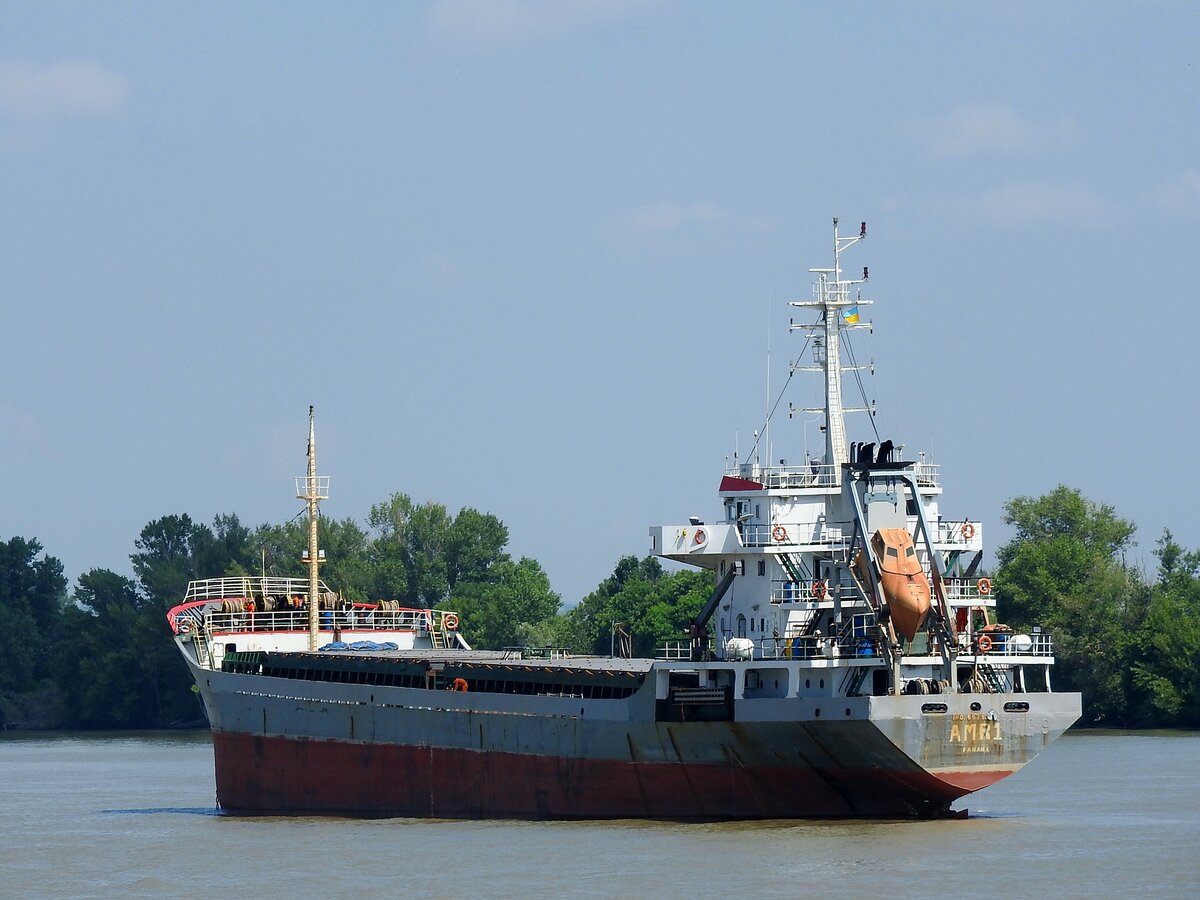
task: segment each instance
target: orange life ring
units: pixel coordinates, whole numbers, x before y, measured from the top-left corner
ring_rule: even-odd
[[[466,692],[470,689],[468,683],[464,678],[458,677],[452,683],[452,689],[456,692]]]
[[[443,616],[442,623],[444,628],[448,630],[454,630],[458,628],[459,622],[458,616],[454,613],[447,613]]]
[[[827,587],[824,581],[816,580],[812,586],[812,592],[817,600],[823,600],[827,595]]]
[[[972,523],[966,522],[962,529],[962,535],[964,540],[969,540],[973,538],[976,532],[976,530]]]
[[[776,525],[772,531],[772,536],[775,541],[780,542],[788,540],[788,534],[786,529],[781,525]]]
[[[992,648],[993,644],[992,640],[988,635],[984,634],[979,636],[978,641],[978,648],[980,653],[987,654]]]
[[[992,586],[990,579],[986,577],[981,577],[977,583],[977,587],[980,594],[985,596],[990,594]]]
[[[705,538],[705,532],[701,529],[697,529],[694,536],[694,543],[698,545],[704,542]]]
[[[256,602],[253,600],[248,600],[244,602],[243,607],[245,612],[252,613],[256,611]]]

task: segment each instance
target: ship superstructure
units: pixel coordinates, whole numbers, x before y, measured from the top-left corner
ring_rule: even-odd
[[[953,801],[1017,770],[1079,718],[1080,697],[1051,691],[1052,639],[1039,629],[1020,635],[995,624],[989,579],[977,574],[983,550],[981,522],[941,518],[938,469],[889,440],[849,441],[842,394],[844,372],[861,372],[846,336],[863,323],[862,279],[842,278],[841,253],[867,236],[841,237],[834,219],[834,267],[818,270],[813,298],[793,303],[813,318],[792,328],[806,334],[812,369],[824,378],[824,453],[792,466],[734,460],[720,480],[721,518],[652,527],[653,553],[713,571],[714,589],[685,641],[654,659],[565,655],[551,650],[470,650],[452,613],[343,602],[318,581],[314,526],[308,585],[194,583],[193,593],[233,591],[232,596],[193,597],[168,617],[198,685],[213,728],[219,804],[232,812],[436,816],[741,818],[947,815]],[[325,489],[316,474],[310,410],[309,472],[302,489],[312,517]],[[286,615],[256,629],[245,617],[263,615]],[[320,649],[299,647],[300,632]],[[275,611],[282,592],[295,598]]]
[[[1051,639],[1044,633],[986,638],[979,653],[979,630],[988,624],[995,604],[988,577],[976,577],[983,554],[982,522],[941,517],[939,467],[923,460],[903,460],[903,447],[890,440],[848,443],[845,412],[875,413],[870,403],[848,410],[843,404],[842,376],[868,367],[842,361],[848,332],[872,325],[860,319],[860,308],[871,304],[856,290],[868,279],[842,279],[841,253],[867,236],[865,221],[856,237],[840,237],[834,219],[834,266],[817,270],[812,299],[790,303],[813,314],[813,322],[791,324],[791,329],[805,333],[814,364],[795,363],[791,370],[818,372],[824,379],[823,407],[790,407],[792,412],[821,413],[826,452],[795,465],[737,461],[727,468],[718,487],[724,515],[711,525],[697,521],[651,528],[651,550],[662,557],[714,570],[718,586],[696,629],[692,656],[783,658],[867,658],[872,695],[925,690],[955,693],[961,678],[982,678],[1002,687],[1035,673],[1045,685],[1053,660]],[[926,596],[922,608],[909,607],[908,590],[889,591],[890,571],[906,565],[921,573]],[[700,648],[711,629],[714,646]],[[895,538],[903,547],[878,539],[883,535]]]

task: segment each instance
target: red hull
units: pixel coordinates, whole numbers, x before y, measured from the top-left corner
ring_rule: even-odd
[[[952,800],[1007,775],[1008,771],[947,773],[939,779],[915,766],[908,770],[820,771],[795,766],[743,767],[735,759],[727,766],[567,758],[409,746],[295,739],[215,732],[214,737],[218,802],[225,811],[249,814],[329,814],[455,818],[654,818],[709,819],[939,816],[947,813]]]

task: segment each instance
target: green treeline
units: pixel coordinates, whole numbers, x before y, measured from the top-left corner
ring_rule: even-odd
[[[89,571],[69,589],[60,563],[31,538],[0,539],[0,727],[149,728],[201,724],[203,714],[166,622],[166,611],[182,601],[189,580],[229,575],[305,576],[300,557],[308,541],[305,522],[247,528],[233,515],[219,515],[209,525],[175,514],[148,523],[134,542],[131,579],[103,569]],[[1072,490],[1062,487],[1040,498],[1015,498],[1005,508],[1016,537],[999,551],[995,585],[999,618],[1021,631],[1039,623],[1053,634],[1059,663],[1053,673],[1055,689],[1083,691],[1086,723],[1120,726],[1200,726],[1200,552],[1183,550],[1166,531],[1157,545],[1158,570],[1153,579],[1124,563],[1135,526]],[[467,507],[452,515],[443,505],[396,494],[372,508],[364,526],[350,520],[320,520],[320,542],[328,557],[321,578],[350,600],[398,599],[406,606],[448,608],[460,612],[464,632],[476,647],[555,646],[608,655],[617,622],[636,655],[651,655],[667,641],[680,640],[713,588],[712,573],[701,571],[666,572],[655,558],[621,557],[611,574],[577,605],[565,611],[537,560],[508,554],[508,530],[497,517]]]
[[[1051,631],[1057,660],[1052,675],[1055,690],[1080,690],[1085,701],[1082,724],[1121,727],[1200,726],[1200,552],[1184,550],[1165,529],[1156,545],[1157,572],[1152,577],[1125,562],[1135,530],[1133,522],[1119,518],[1112,507],[1087,500],[1078,491],[1061,486],[1040,498],[1019,497],[1005,505],[1005,521],[1015,527],[1014,539],[1000,549],[995,580],[998,618],[1020,629],[1039,624]]]

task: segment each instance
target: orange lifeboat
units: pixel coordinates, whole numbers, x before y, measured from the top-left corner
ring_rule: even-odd
[[[930,587],[924,570],[918,558],[909,533],[904,528],[890,528],[877,530],[872,538],[872,547],[881,570],[881,584],[891,610],[891,619],[897,631],[911,641],[924,622],[930,608]]]

